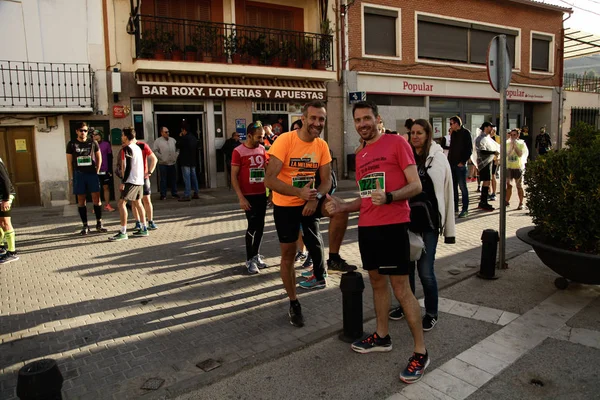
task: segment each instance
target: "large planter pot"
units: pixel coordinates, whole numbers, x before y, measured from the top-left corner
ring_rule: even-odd
[[[518,238],[524,242],[532,246],[534,250],[543,263],[562,277],[555,280],[555,285],[560,289],[565,289],[568,285],[569,281],[585,284],[600,285],[600,255],[596,255],[571,251],[558,248],[534,239],[530,234],[536,227],[531,226],[518,229],[516,233]]]

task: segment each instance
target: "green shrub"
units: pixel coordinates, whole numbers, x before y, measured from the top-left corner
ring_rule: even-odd
[[[568,134],[568,139],[566,143],[568,147],[588,146],[594,141],[600,139],[600,130],[595,129],[593,126],[580,121],[576,125]]]
[[[544,241],[559,247],[580,252],[600,254],[600,134],[596,131],[594,140],[593,130],[588,126],[578,125],[570,134],[571,147],[547,154],[527,164],[525,179],[529,210],[536,228],[535,234],[541,236]],[[580,139],[584,137],[589,140],[586,144]]]

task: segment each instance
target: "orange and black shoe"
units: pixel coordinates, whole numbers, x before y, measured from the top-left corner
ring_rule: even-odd
[[[391,339],[389,333],[385,338],[381,338],[376,332],[363,339],[352,343],[351,348],[355,351],[359,353],[364,354],[372,352],[388,352],[392,350],[392,344]]]
[[[424,374],[425,369],[429,366],[430,362],[430,358],[427,354],[413,353],[405,370],[401,372],[399,377],[401,381],[408,384],[416,382],[420,380]]]

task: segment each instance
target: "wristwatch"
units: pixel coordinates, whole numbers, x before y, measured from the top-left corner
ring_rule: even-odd
[[[386,192],[386,203],[384,204],[389,204],[393,202],[393,194],[390,192]]]
[[[324,196],[319,192],[317,192],[316,197],[316,199],[320,201]]]

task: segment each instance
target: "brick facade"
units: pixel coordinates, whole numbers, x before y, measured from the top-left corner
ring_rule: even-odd
[[[502,26],[511,29],[521,29],[519,40],[521,58],[520,71],[513,71],[512,83],[548,86],[560,86],[560,77],[562,58],[559,50],[562,45],[561,35],[563,12],[507,1],[485,0],[451,0],[437,1],[433,0],[419,1],[374,0],[366,1],[357,0],[349,9],[349,48],[350,70],[447,78],[477,80],[487,80],[487,73],[485,67],[474,67],[466,64],[454,63],[446,65],[416,62],[416,12],[435,14],[441,17],[453,18]],[[392,7],[401,9],[401,61],[393,60],[362,58],[362,3]],[[530,59],[531,31],[542,32],[555,35],[553,75],[530,73]]]

